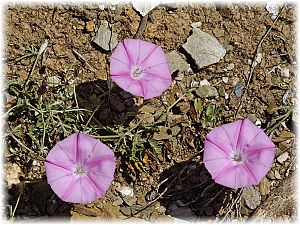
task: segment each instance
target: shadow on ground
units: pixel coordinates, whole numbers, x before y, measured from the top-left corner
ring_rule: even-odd
[[[19,183],[22,185],[14,186],[6,191],[5,201],[7,205],[12,205],[13,207],[12,212],[17,204],[17,207],[14,214],[15,218],[15,221],[42,221],[40,220],[48,221],[52,219],[55,220],[61,220],[66,221],[70,220],[71,215],[70,212],[72,204],[67,203],[60,200],[54,193],[51,189],[50,185],[48,185],[46,180],[44,177],[43,180],[32,183]],[[8,207],[6,207],[3,216],[10,220],[10,211]],[[20,198],[18,202],[18,197]],[[22,194],[18,193],[22,192]]]
[[[209,218],[214,218],[219,212],[222,206],[230,199],[229,196],[231,190],[216,183],[212,180],[210,175],[204,166],[204,165],[199,162],[189,160],[177,164],[171,167],[160,175],[160,181],[162,183],[159,189],[160,194],[164,192],[163,196],[160,200],[160,202],[166,209],[166,214],[180,219],[191,221],[197,221]]]
[[[116,125],[123,124],[130,121],[134,117],[138,111],[138,107],[135,104],[135,99],[133,95],[121,89],[117,85],[110,81],[102,80],[97,80],[93,81],[80,84],[76,87],[76,91],[78,103],[79,108],[84,108],[94,112],[94,116],[91,122],[92,124],[101,125]],[[90,116],[87,112],[85,120],[89,119]]]

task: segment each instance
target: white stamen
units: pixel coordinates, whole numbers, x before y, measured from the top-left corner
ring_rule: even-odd
[[[75,168],[74,173],[78,176],[84,175],[86,172],[83,166],[79,165],[75,166]]]

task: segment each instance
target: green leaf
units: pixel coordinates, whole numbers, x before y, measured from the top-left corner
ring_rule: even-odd
[[[208,118],[212,118],[214,116],[215,106],[216,105],[212,104],[208,106],[206,110],[206,115]]]
[[[201,99],[200,98],[196,98],[194,102],[194,107],[198,115],[199,116],[200,116],[203,110],[203,103]]]
[[[161,154],[161,147],[159,143],[152,138],[151,137],[148,141],[150,145],[156,153],[157,154]]]

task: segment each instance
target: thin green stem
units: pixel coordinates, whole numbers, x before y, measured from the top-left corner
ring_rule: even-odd
[[[103,135],[105,136],[98,135],[94,135],[90,134],[88,135],[95,138],[104,139],[114,139],[122,137],[124,135]]]
[[[83,130],[84,131],[85,131],[90,122],[94,115],[97,110],[99,109],[100,105],[99,103],[95,109],[94,109],[87,122]]]
[[[18,104],[14,106],[7,111],[6,113],[8,116],[10,112],[14,109],[23,105],[24,104]]]
[[[8,134],[20,145],[30,152],[32,152],[32,150],[30,149],[21,142],[14,134],[10,133]]]
[[[44,146],[46,131],[46,123],[45,123],[43,110],[40,110],[41,114],[41,116],[43,124],[43,133],[41,146],[41,150],[45,149],[44,148]]]
[[[27,58],[38,54],[36,53],[29,53],[27,54],[13,60],[16,62],[23,60],[21,59]]]
[[[30,78],[30,76],[31,78],[33,74],[35,69],[40,55],[38,53],[37,55],[32,68],[30,74],[29,74],[25,83],[23,87],[24,88],[26,88],[29,82]]]
[[[266,129],[266,131],[267,135],[271,134],[278,126],[288,118],[293,111],[293,108],[291,109],[286,113],[283,115],[276,118],[275,121],[277,121],[276,123]]]
[[[15,213],[19,203],[21,196],[22,193],[20,192],[15,206],[11,216],[11,220],[13,220],[15,216]]]

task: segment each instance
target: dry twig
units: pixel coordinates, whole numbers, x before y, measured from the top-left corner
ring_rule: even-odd
[[[267,37],[271,30],[274,26],[284,9],[286,5],[287,4],[284,4],[281,9],[277,16],[270,27],[262,37],[259,43],[256,48],[255,55],[254,59],[252,61],[250,70],[247,81],[245,90],[244,91],[242,95],[241,100],[239,103],[238,108],[234,116],[236,120],[236,118],[238,114],[242,107],[243,102],[245,98],[245,95],[248,90],[250,82],[252,79],[255,65],[257,61],[258,55],[261,49],[262,44],[266,37]]]

